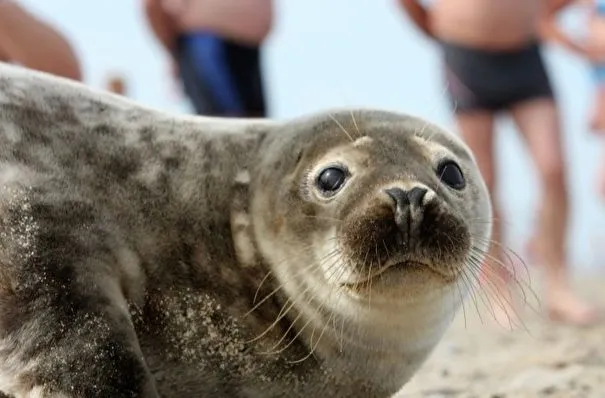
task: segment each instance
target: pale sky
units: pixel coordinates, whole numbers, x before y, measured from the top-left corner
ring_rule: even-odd
[[[279,118],[295,116],[327,107],[354,106],[372,106],[412,113],[425,117],[456,130],[445,100],[437,46],[418,34],[396,5],[396,0],[276,0],[278,22],[265,48],[264,59],[269,105],[272,116]],[[76,1],[72,0],[20,0],[23,4],[61,29],[72,41],[83,64],[87,83],[100,87],[107,72],[116,70],[126,74],[131,88],[130,96],[145,104],[175,112],[186,111],[187,107],[170,96],[170,84],[165,73],[167,63],[162,50],[148,31],[137,0]],[[586,123],[592,92],[588,65],[561,49],[550,46],[545,52],[549,70],[560,100],[572,186],[573,218],[571,237],[572,259],[583,267],[596,265],[595,256],[605,257],[605,220],[605,207],[595,199],[593,184],[597,158],[605,153],[605,145],[587,132]],[[498,140],[499,162],[502,182],[500,200],[505,206],[513,249],[531,232],[537,197],[535,173],[518,138],[507,120],[503,120]],[[562,22],[566,28],[581,33],[584,15],[582,10],[566,13]]]

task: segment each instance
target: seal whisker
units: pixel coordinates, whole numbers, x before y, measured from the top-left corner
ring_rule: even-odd
[[[269,293],[249,310],[244,314],[244,317],[248,316],[267,300],[283,288],[284,286],[280,284]],[[310,268],[304,268],[297,271],[295,273],[293,276],[298,276],[305,272],[309,272],[309,270],[317,269],[322,265],[321,260],[317,264],[313,264]],[[331,255],[327,256],[330,257]]]
[[[435,130],[428,138],[424,138],[429,142],[431,142],[436,134],[438,133],[438,130]],[[444,86],[442,89],[440,96],[443,97],[447,91],[447,84],[444,84]],[[425,128],[429,125],[428,118],[423,126],[421,134],[423,133]],[[437,108],[437,101],[433,106],[431,112],[429,113],[433,113]]]
[[[286,309],[285,313],[283,310],[286,305],[282,306],[282,309],[278,315],[277,319],[264,331],[261,335],[254,339],[255,340],[261,337],[278,324],[278,323],[294,306],[296,304],[299,297],[304,297],[305,295],[313,286],[309,285],[296,297],[290,298],[286,301],[290,301],[293,303]],[[339,262],[338,253],[328,256],[321,261],[326,261],[335,257],[334,262],[328,266],[327,270],[331,270],[333,266],[334,268]],[[271,349],[276,348],[287,334],[290,329],[289,327],[285,334],[284,332],[282,337]],[[291,326],[294,324],[292,322]],[[299,313],[300,316],[300,310]]]
[[[485,278],[487,285],[480,283],[480,279],[481,275],[486,275],[486,272],[490,274],[487,276],[492,276],[490,269],[486,269],[481,261],[477,256],[476,252],[471,252],[469,255],[469,268],[473,271],[473,274],[478,286],[483,290],[488,293],[488,295],[494,291],[489,289],[495,289],[494,283],[490,277]],[[494,277],[502,279],[502,277],[497,274],[493,274]]]
[[[309,318],[309,319],[299,330],[295,336],[291,339],[289,343],[280,349],[281,350],[265,352],[266,355],[276,355],[286,350],[290,345],[294,343],[303,332],[306,328],[313,320],[313,318]],[[325,304],[325,300],[316,309],[318,313],[321,313],[321,308],[322,310]],[[334,264],[338,264],[340,259],[336,259]],[[308,304],[311,305],[311,298],[309,298]],[[334,288],[330,292],[330,296],[334,292]],[[331,276],[335,275],[333,273]]]
[[[263,278],[259,284],[257,288],[253,297],[252,303],[254,304],[256,301],[261,288],[264,283],[273,273],[272,269],[271,271],[270,269]]]
[[[454,309],[457,307],[456,304],[458,298],[456,296],[456,288],[459,288],[458,283],[458,281],[456,281],[454,289],[450,289],[449,291],[452,297],[451,301],[452,305],[452,309]],[[437,241],[435,249],[438,253],[438,254],[439,259],[442,255],[442,251],[441,242]],[[452,311],[451,318],[451,322],[454,320],[456,315],[456,311]],[[466,323],[466,315],[465,317],[465,325]]]
[[[428,142],[431,142],[433,138],[433,134],[428,137],[424,137],[424,132],[426,129],[430,124],[428,120],[427,119],[420,130],[416,135],[419,137],[420,137]]]
[[[282,333],[282,337],[269,349],[274,350],[282,343],[282,342],[287,336],[290,331],[294,328],[298,320],[304,315],[302,311],[298,310],[297,309],[298,314],[293,320],[290,324],[286,331]],[[268,351],[264,353],[267,354],[272,352],[274,353],[278,351]],[[292,341],[296,339],[294,337]]]
[[[336,340],[339,342],[339,350],[342,351],[344,346],[344,319],[345,318],[341,317],[341,329],[340,340],[337,330],[337,326],[335,322],[338,320],[335,316],[333,319],[333,328],[335,335]],[[365,271],[367,261],[367,257],[369,253],[369,249],[368,249],[365,256],[364,260],[361,264],[360,274],[363,275]],[[338,305],[342,296],[341,294],[338,298],[339,302],[335,304]],[[359,249],[356,251],[359,252]]]
[[[302,217],[304,218],[319,219],[334,221],[338,222],[342,222],[342,220],[337,218],[331,217],[321,216],[303,215]]]
[[[472,265],[468,264],[472,261],[472,257],[468,257],[465,263],[465,267],[462,271],[460,277],[460,282],[463,283],[467,290],[480,321],[483,325],[483,319],[480,312],[478,303],[477,298],[477,289],[478,287],[476,283],[474,283],[473,275],[468,273],[470,267],[472,270]],[[465,325],[466,328],[466,322]]]
[[[341,320],[340,339],[338,341],[338,334],[335,323],[333,321],[332,323],[334,327],[333,330],[334,336],[339,343],[339,349],[341,353],[344,348],[344,317],[340,316]],[[339,306],[341,300],[344,296],[344,292],[342,291],[342,287],[337,287],[339,288],[334,289],[338,294],[337,299],[336,306]],[[330,316],[334,321],[336,318],[336,313],[332,312]],[[325,329],[331,319],[327,319],[329,320],[325,322],[324,329]],[[316,348],[317,344],[319,344],[319,339],[316,345],[313,350],[313,352]],[[320,339],[323,335],[323,330],[320,337]],[[341,270],[344,272],[344,269]]]
[[[507,317],[510,328],[512,329],[513,325],[513,320],[508,312],[509,308],[514,314],[516,319],[520,322],[520,326],[522,326],[526,330],[526,326],[523,321],[512,302],[504,295],[502,293],[498,287],[489,277],[485,279],[488,284],[487,289],[491,290],[492,293],[496,293],[497,294],[488,294],[488,298],[494,298],[499,306]],[[486,272],[477,259],[476,258],[472,266],[476,269],[481,273],[485,274]],[[492,314],[495,320],[495,313],[492,306]],[[496,274],[495,277],[502,279],[501,276]],[[509,292],[510,292],[510,288],[506,288]],[[504,303],[504,302],[508,304],[508,308]]]
[[[368,276],[369,280],[368,281],[368,308],[371,309],[372,295],[372,286],[373,278],[371,278],[372,265],[373,265],[371,260],[368,266]],[[378,244],[375,239],[374,242],[374,249],[377,261],[380,257],[379,256],[378,248]]]
[[[284,351],[296,341],[297,341],[298,337],[303,333],[305,329],[312,321],[312,319],[308,319],[306,323],[301,327],[300,327],[298,331],[295,335],[285,346],[280,349],[276,351],[270,351],[262,352],[263,354],[268,355],[277,355]]]
[[[310,245],[303,246],[297,255],[293,257],[288,257],[281,260],[277,262],[278,264],[296,259],[301,257],[307,253],[308,249],[312,248],[314,244],[308,244]],[[262,286],[269,277],[269,276],[273,274],[273,270],[269,270],[263,278],[259,284],[255,292],[255,294],[252,303],[254,304],[255,303],[259,293]],[[303,271],[301,270],[301,272],[305,272]],[[252,312],[253,310],[249,311]]]
[[[305,356],[297,360],[293,360],[288,362],[293,364],[302,362],[311,357],[315,351],[325,331],[331,320],[334,316],[334,313],[331,313],[327,321],[325,322],[321,332],[316,342],[311,348],[310,352]],[[313,340],[313,336],[315,333],[316,328],[314,328],[311,335],[310,341],[310,345],[311,345]]]
[[[493,292],[493,286],[485,286],[480,283],[480,279],[478,274],[473,276],[476,282],[475,284],[479,290],[484,292],[486,294],[480,294],[479,296],[482,302],[489,311],[493,319],[497,319],[496,318],[493,300],[494,294],[489,292]],[[500,306],[503,309],[509,323],[509,327],[511,324],[511,318],[509,313],[507,309],[503,307],[501,299],[497,299]],[[477,270],[480,275],[481,271],[480,266],[474,263],[469,267],[476,270]],[[497,297],[501,297],[498,294]]]
[[[483,258],[484,256],[486,261],[491,261],[491,264],[505,270],[514,279],[515,283],[520,284],[521,279],[517,276],[515,262],[512,257],[515,257],[518,261],[517,263],[521,265],[525,271],[525,276],[528,280],[527,287],[531,289],[531,273],[529,272],[529,268],[525,262],[515,251],[503,244],[494,240],[484,240],[477,238],[476,240],[484,243],[488,245],[492,244],[499,247],[509,262],[509,265],[500,260],[496,259],[486,250],[476,247],[472,250],[478,251]]]
[[[535,291],[530,285],[523,283],[523,281],[518,279],[513,275],[509,272],[507,274],[514,284],[518,287],[522,294],[523,298],[523,305],[529,307],[533,312],[537,313],[538,309],[534,308],[533,304],[528,300],[526,288],[531,293],[532,297],[539,305],[540,301]],[[483,272],[495,272],[488,268]],[[504,278],[497,274],[493,275],[501,279]],[[477,258],[476,261],[477,263],[481,263]],[[477,265],[477,269],[481,267],[481,265]],[[505,268],[504,271],[508,271]],[[508,289],[510,293],[510,288],[508,288]]]
[[[480,320],[483,325],[483,319],[481,315],[476,297],[482,287],[480,283],[478,274],[481,272],[480,268],[476,266],[477,263],[481,263],[483,257],[479,254],[478,254],[476,246],[472,246],[465,263],[466,267],[463,268],[460,276],[464,283],[468,286],[470,295]],[[479,298],[486,307],[490,308],[493,314],[494,314],[493,308],[490,306],[493,304],[488,305],[485,301],[484,296],[479,294]],[[469,272],[469,269],[477,271],[473,273]],[[462,244],[462,242],[457,242],[458,244]],[[484,251],[480,251],[479,253],[484,253]]]
[[[517,286],[520,287],[523,294],[524,299],[526,302],[527,298],[523,286],[522,280],[518,278],[516,271],[516,266],[515,268],[511,261],[510,267],[503,261],[495,257],[488,252],[484,252],[483,254],[485,261],[491,265],[500,269],[504,271],[510,279],[514,281]],[[473,249],[478,251],[477,247]],[[509,256],[506,257],[510,260]]]
[[[526,289],[530,289],[529,290],[535,300],[539,301],[537,295],[531,285],[531,280],[528,268],[524,267],[527,271],[528,282],[526,283],[520,278],[517,276],[516,272],[509,270],[506,264],[499,260],[495,258],[490,254],[483,250],[477,247],[473,246],[472,250],[476,253],[476,256],[480,256],[484,258],[484,261],[490,262],[490,264],[500,268],[507,273],[508,277],[519,287],[522,293],[524,302],[526,304],[528,304],[528,299]],[[513,262],[512,258],[508,254],[507,257],[511,263]],[[506,247],[502,246],[504,252],[506,252]],[[523,261],[520,257],[516,257],[522,262]],[[510,252],[516,255],[511,249]],[[511,264],[511,268],[516,269]],[[493,242],[491,243],[498,244],[497,242]]]
[[[292,328],[293,328],[297,320],[303,315],[303,311],[298,310],[298,316],[291,323],[287,330],[283,333],[281,338],[269,349],[275,350],[284,339]],[[270,351],[264,352],[267,354],[275,354],[279,353],[283,351],[288,347],[295,341],[299,334],[297,334],[287,345],[280,350],[276,351]],[[328,266],[327,270],[330,271],[335,266],[339,264],[340,260],[339,258],[335,258],[333,263]],[[298,295],[297,297],[303,296],[312,288],[309,286]],[[309,298],[307,302],[310,306],[312,300]],[[331,276],[335,274],[335,267],[334,270],[331,275]]]
[[[465,329],[467,328],[467,319],[465,305],[464,306],[465,301],[462,292],[460,288],[460,283],[464,280],[462,279],[456,281],[455,285],[458,291],[459,298],[462,309],[464,321]]]
[[[370,284],[371,282],[372,268],[372,264],[368,262],[368,257],[370,252],[370,248],[369,247],[366,251],[362,265],[361,274],[363,275],[366,268],[367,268],[367,275],[366,277]],[[368,304],[368,308],[370,308],[371,296],[371,292],[370,290]]]
[[[490,260],[497,266],[507,270],[509,272],[516,278],[517,277],[515,264],[508,252],[509,251],[507,247],[502,245],[498,242],[494,240],[490,240],[489,242],[483,242],[489,245],[499,246],[502,250],[503,255],[506,257],[504,260],[500,260],[491,255],[488,250],[485,250],[481,253],[487,257],[489,257],[485,260]],[[508,263],[504,262],[508,259]],[[476,246],[475,249],[479,249]]]
[[[472,275],[469,275],[467,269],[464,269],[461,276],[464,282],[469,290],[469,294],[474,305],[476,311],[481,323],[483,324],[483,318],[480,313],[479,306],[477,299],[477,284],[473,282]],[[467,264],[468,267],[468,261]]]
[[[304,357],[293,361],[288,361],[291,363],[298,363],[302,362],[312,356],[320,342],[321,338],[324,334],[326,329],[330,323],[331,320],[335,317],[335,313],[331,312],[328,318],[328,320],[323,322],[324,325],[320,334],[315,344],[313,346],[313,336],[315,335],[316,327],[313,328],[309,342],[310,350],[308,354]],[[332,289],[328,298],[330,298],[334,292],[338,293],[337,301],[335,305],[339,306],[338,305],[343,296],[341,289]],[[318,308],[318,312],[321,313],[321,310],[325,304],[325,300]],[[346,271],[342,268],[340,270],[341,274]]]
[[[421,138],[428,142],[431,142],[435,134],[437,134],[437,131],[433,132],[430,136],[426,137],[424,137],[424,132],[426,128],[431,124],[427,118],[420,129],[415,129],[413,132],[416,137],[420,137]],[[434,105],[433,108],[429,113],[433,113],[436,109]],[[444,89],[441,94],[443,97],[443,93],[444,95],[446,89]]]
[[[351,142],[355,142],[355,140],[353,138],[344,127],[332,114],[328,115],[338,126],[343,133],[349,138]]]
[[[483,223],[492,223],[495,221],[499,222],[508,226],[514,226],[515,224],[508,219],[501,217],[495,217],[493,216],[489,218],[481,217],[471,217],[466,220],[472,223],[476,222]]]
[[[274,327],[278,324],[281,319],[284,318],[295,305],[297,300],[297,296],[293,298],[288,298],[274,321],[265,331],[255,338],[250,341],[254,341],[260,338],[270,331]],[[298,295],[304,297],[307,292],[311,290],[311,286],[308,286]],[[339,263],[339,259],[336,257],[335,261],[326,269],[331,270],[331,268]],[[283,339],[287,333],[291,329],[288,329],[281,339],[271,348],[276,348]],[[334,255],[330,255],[325,258],[321,261],[326,261],[337,255],[337,253]],[[287,305],[288,301],[292,303],[288,307]],[[300,317],[300,311],[299,314]]]
[[[330,292],[328,299],[330,299],[333,293],[337,292],[337,300],[334,306],[338,307],[341,299],[344,295],[340,287],[333,287]],[[332,311],[328,320],[324,322],[324,330],[332,319],[335,319],[335,313]],[[345,267],[341,267],[339,268],[341,276],[345,273]],[[336,338],[338,338],[338,335],[336,331],[336,325],[333,323],[334,328],[333,329]],[[338,263],[342,264],[344,260],[340,257]],[[341,341],[340,345],[342,348],[343,341]],[[323,335],[323,330],[320,336],[320,339]],[[338,276],[337,280],[341,279]],[[320,309],[324,306],[320,306],[319,309]],[[311,351],[313,352],[316,347]],[[318,339],[317,345],[319,343]],[[340,256],[340,252],[339,255]]]
[[[488,277],[486,279],[488,286],[480,285],[482,289],[485,289],[487,293],[486,296],[487,299],[490,304],[489,308],[491,312],[493,319],[496,319],[496,315],[493,307],[494,303],[491,300],[495,300],[497,304],[504,313],[507,319],[511,331],[513,327],[512,323],[512,319],[508,311],[510,309],[514,312],[514,308],[510,302],[506,299],[502,293],[494,283]],[[484,273],[484,269],[475,263],[473,266],[474,268],[478,269],[479,273]],[[508,308],[503,303],[503,301],[509,304]],[[494,289],[497,294],[494,294]]]
[[[478,266],[477,267],[478,261],[475,254],[471,253],[469,256],[467,263],[469,269],[462,271],[469,282],[469,283],[472,288],[476,311],[482,324],[483,324],[483,318],[481,315],[476,297],[478,296],[481,301],[485,307],[489,309],[495,318],[495,313],[493,307],[493,303],[489,299],[489,294],[479,294],[482,290],[482,286],[480,282],[480,276],[479,278],[480,270]],[[473,270],[477,272],[468,272]],[[486,303],[486,299],[488,300]]]
[[[275,320],[262,332],[256,336],[251,339],[247,340],[246,343],[247,344],[251,343],[260,339],[272,330],[290,310],[296,303],[296,301],[292,299],[288,298],[284,304],[281,308],[279,313],[277,315]]]
[[[458,279],[455,284],[455,288],[452,292],[454,296],[454,302],[458,301],[462,309],[462,313],[464,320],[464,327],[466,330],[467,326],[466,317],[466,312],[464,306],[464,300],[462,296],[462,292],[460,289],[460,282]],[[452,321],[453,321],[456,315],[456,313],[452,314]],[[456,297],[456,293],[454,293],[454,290],[458,291],[458,297]]]
[[[511,248],[504,244],[500,242],[493,240],[489,240],[489,243],[493,244],[499,247],[504,253],[508,258],[511,264],[514,265],[515,261],[511,258],[514,257],[517,261],[517,263],[521,265],[525,271],[525,275],[528,279],[528,284],[531,285],[531,274],[529,270],[529,266],[518,253]],[[481,253],[484,254],[486,253]]]
[[[352,120],[353,124],[357,132],[359,137],[362,137],[363,135],[360,130],[355,118],[353,109],[351,109],[349,110]]]

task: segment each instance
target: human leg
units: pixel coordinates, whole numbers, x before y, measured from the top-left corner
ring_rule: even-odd
[[[505,255],[502,242],[503,234],[501,211],[498,199],[496,159],[494,152],[494,114],[488,111],[475,111],[473,112],[458,112],[456,116],[457,125],[463,139],[474,155],[480,171],[489,191],[493,210],[491,243],[484,262],[481,266],[479,281],[483,291],[487,293],[490,309],[496,322],[502,327],[511,327],[516,324],[518,317],[511,289],[513,277],[512,265]]]
[[[598,168],[597,179],[597,191],[602,200],[605,201],[605,145],[602,144],[602,153],[599,164]]]
[[[541,183],[541,196],[536,237],[533,241],[533,250],[544,269],[546,288],[546,304],[551,317],[575,324],[584,324],[592,322],[595,318],[596,313],[593,307],[578,297],[572,290],[569,273],[566,247],[569,207],[564,156],[561,141],[561,131],[558,111],[554,100],[548,97],[535,98],[517,103],[511,109],[511,113],[520,131],[525,139],[538,172]]]
[[[592,108],[589,125],[591,130],[596,133],[600,135],[605,134],[605,86],[601,87],[598,87],[594,96],[594,102]]]
[[[500,85],[508,86],[508,82],[500,83],[502,73],[500,65],[507,64],[506,60],[509,56],[444,42],[445,73],[451,105],[454,111],[457,125],[462,137],[473,153],[483,178],[488,188],[492,202],[493,214],[492,225],[492,241],[480,272],[479,281],[483,291],[487,293],[490,308],[497,323],[505,327],[513,326],[516,322],[517,316],[511,291],[512,271],[510,262],[504,252],[502,224],[500,207],[498,201],[496,164],[494,149],[494,114],[500,109],[505,98],[501,93],[509,90],[501,90]]]
[[[593,73],[595,84],[595,91],[590,121],[590,128],[596,133],[601,134],[605,134],[605,65],[595,65],[593,68]]]
[[[605,65],[595,65],[593,71],[595,82],[595,90],[594,101],[592,109],[592,114],[590,120],[590,129],[596,134],[600,136],[605,136]],[[596,182],[598,195],[605,200],[605,157],[601,157],[597,171],[597,180]]]

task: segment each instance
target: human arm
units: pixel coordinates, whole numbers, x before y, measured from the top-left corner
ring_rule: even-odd
[[[0,59],[18,63],[26,67],[77,80],[82,80],[82,75],[76,55],[66,38],[50,25],[40,20],[13,1],[0,1]]]
[[[416,26],[418,28],[429,37],[434,37],[430,27],[429,22],[428,14],[426,9],[420,4],[418,0],[398,0],[399,4],[406,12],[412,21]]]
[[[167,52],[172,56],[175,54],[176,48],[176,38],[178,33],[177,28],[172,18],[165,10],[161,0],[143,0],[145,15],[147,18],[148,25],[155,36]]]
[[[547,0],[542,14],[539,20],[538,27],[538,31],[543,40],[548,41],[552,41],[561,45],[567,49],[579,55],[584,57],[588,56],[586,47],[582,44],[577,42],[559,28],[557,21],[558,12],[560,12],[566,7],[577,1],[578,0]]]

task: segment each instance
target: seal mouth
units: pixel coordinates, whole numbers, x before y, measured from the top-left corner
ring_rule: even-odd
[[[395,268],[404,269],[423,269],[437,273],[431,265],[425,262],[414,260],[393,259],[386,261],[383,265],[371,272],[367,275],[358,279],[353,282],[345,282],[341,285],[348,287],[352,287],[362,285],[372,281],[389,271]]]

